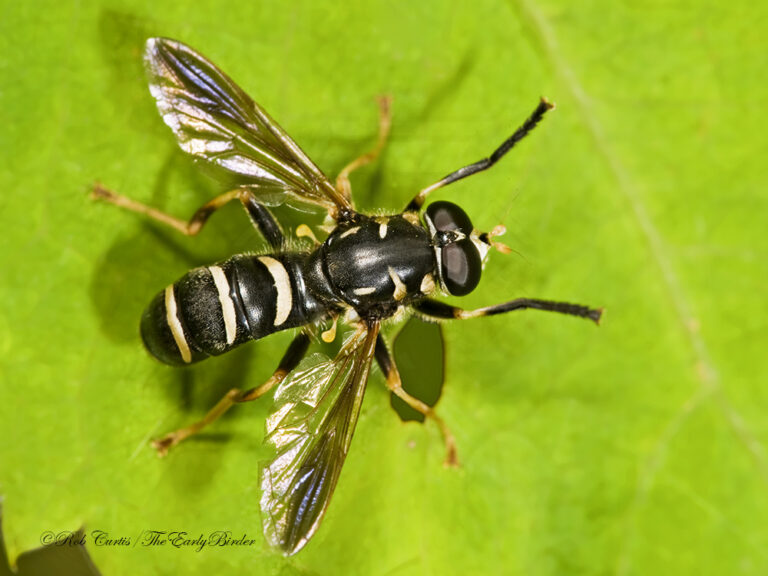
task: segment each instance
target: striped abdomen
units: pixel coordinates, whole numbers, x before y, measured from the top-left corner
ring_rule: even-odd
[[[149,352],[164,363],[182,365],[199,361],[213,355],[219,355],[249,340],[261,338],[279,330],[301,326],[323,315],[323,310],[305,290],[302,270],[306,254],[287,254],[261,256],[239,255],[216,265],[194,269],[156,296],[145,311],[141,323],[142,338]]]

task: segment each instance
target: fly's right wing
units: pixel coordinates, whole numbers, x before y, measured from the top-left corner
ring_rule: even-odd
[[[271,545],[281,548],[286,555],[293,555],[306,544],[318,527],[330,501],[349,447],[360,410],[379,328],[378,323],[370,327],[359,329],[346,343],[333,361],[327,360],[294,372],[281,384],[275,395],[275,407],[267,422],[267,435],[265,441],[276,449],[276,458],[262,470],[262,494],[261,505],[264,533]]]
[[[275,121],[234,82],[209,60],[185,44],[165,38],[151,38],[146,43],[145,62],[150,82],[150,89],[165,123],[172,129],[181,148],[186,152],[236,177],[238,183],[251,188],[263,203],[279,203],[287,196],[301,202],[319,205],[334,213],[338,210],[352,207],[312,161]]]

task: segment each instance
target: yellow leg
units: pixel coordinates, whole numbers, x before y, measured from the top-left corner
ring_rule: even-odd
[[[344,167],[337,177],[336,182],[336,188],[347,200],[351,200],[351,187],[349,179],[349,175],[355,170],[375,160],[381,152],[385,144],[389,134],[391,125],[391,97],[387,96],[382,96],[378,100],[380,110],[379,125],[379,133],[377,143],[373,150],[359,157]]]
[[[237,388],[232,389],[201,419],[188,426],[172,432],[152,442],[153,446],[161,457],[166,455],[169,450],[184,440],[197,433],[215,421],[231,408],[234,404],[253,401],[270,391],[274,386],[280,384],[298,364],[305,354],[309,345],[310,338],[304,331],[296,336],[281,360],[279,366],[268,380],[260,386],[244,391]]]
[[[384,370],[384,365],[380,363],[385,374],[388,388],[396,395],[408,404],[412,408],[425,416],[425,418],[432,419],[438,426],[442,434],[446,449],[446,456],[443,464],[449,467],[458,467],[459,465],[455,440],[453,435],[444,421],[436,412],[433,408],[422,401],[410,395],[403,389],[400,375],[393,358],[389,354],[389,360],[388,364]]]
[[[193,236],[198,233],[212,213],[227,203],[235,199],[240,199],[244,201],[250,192],[244,189],[234,190],[223,194],[210,201],[197,210],[190,219],[186,222],[154,208],[138,202],[103,187],[97,183],[92,190],[91,198],[101,200],[131,211],[142,214],[166,225],[188,236]]]
[[[225,413],[235,404],[254,400],[266,393],[274,386],[282,381],[288,375],[284,370],[278,369],[271,378],[259,387],[246,391],[235,388],[231,389],[201,420],[167,434],[161,438],[152,441],[152,445],[157,451],[160,457],[164,457],[170,449],[191,436],[197,433],[215,421]]]

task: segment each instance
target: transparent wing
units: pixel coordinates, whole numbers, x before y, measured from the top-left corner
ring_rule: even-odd
[[[294,554],[306,544],[318,527],[330,501],[350,444],[361,406],[379,328],[377,324],[368,329],[358,330],[346,343],[333,361],[327,360],[299,370],[287,378],[276,392],[274,410],[268,419],[266,442],[276,449],[276,458],[262,470],[262,493],[261,506],[265,536],[271,545],[281,548],[286,555]]]
[[[215,166],[236,177],[239,183],[250,186],[265,199],[283,198],[287,195],[301,201],[320,205],[330,210],[350,207],[348,202],[337,193],[333,185],[311,160],[274,120],[225,74],[203,56],[180,42],[163,38],[151,38],[146,43],[145,62],[150,82],[150,89],[165,122],[173,131],[181,148],[186,152]]]

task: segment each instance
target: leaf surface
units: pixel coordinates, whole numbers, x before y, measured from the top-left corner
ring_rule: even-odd
[[[766,383],[768,252],[767,130],[768,7],[746,2],[571,3],[560,0],[330,4],[305,1],[222,4],[207,0],[190,5],[108,0],[77,3],[11,3],[0,20],[0,128],[3,249],[0,255],[0,490],[9,558],[37,545],[44,530],[103,530],[136,546],[88,545],[103,574],[526,574],[764,574],[768,572],[768,394]],[[258,515],[260,462],[270,457],[262,442],[270,399],[236,408],[206,433],[159,461],[149,446],[149,439],[198,418],[232,386],[256,386],[269,376],[291,336],[283,333],[190,369],[164,368],[145,355],[137,332],[140,313],[155,293],[193,267],[264,246],[237,205],[222,209],[197,238],[188,238],[86,198],[93,180],[179,216],[189,215],[221,190],[177,149],[148,92],[140,58],[146,37],[161,35],[182,40],[208,56],[263,106],[330,177],[376,142],[376,95],[393,95],[392,138],[381,161],[352,175],[358,208],[400,210],[419,189],[490,152],[523,121],[542,94],[559,106],[513,153],[492,169],[433,194],[460,203],[481,230],[505,223],[514,255],[492,254],[478,290],[456,302],[471,308],[526,295],[606,307],[603,326],[531,311],[446,325],[446,382],[438,408],[456,436],[462,469],[446,471],[437,427],[399,421],[379,373],[373,371],[349,456],[323,526],[303,552],[288,561],[264,544]],[[223,530],[255,544],[219,546],[144,545],[150,531],[185,531],[191,539]],[[294,227],[305,219],[287,209],[279,214]]]

